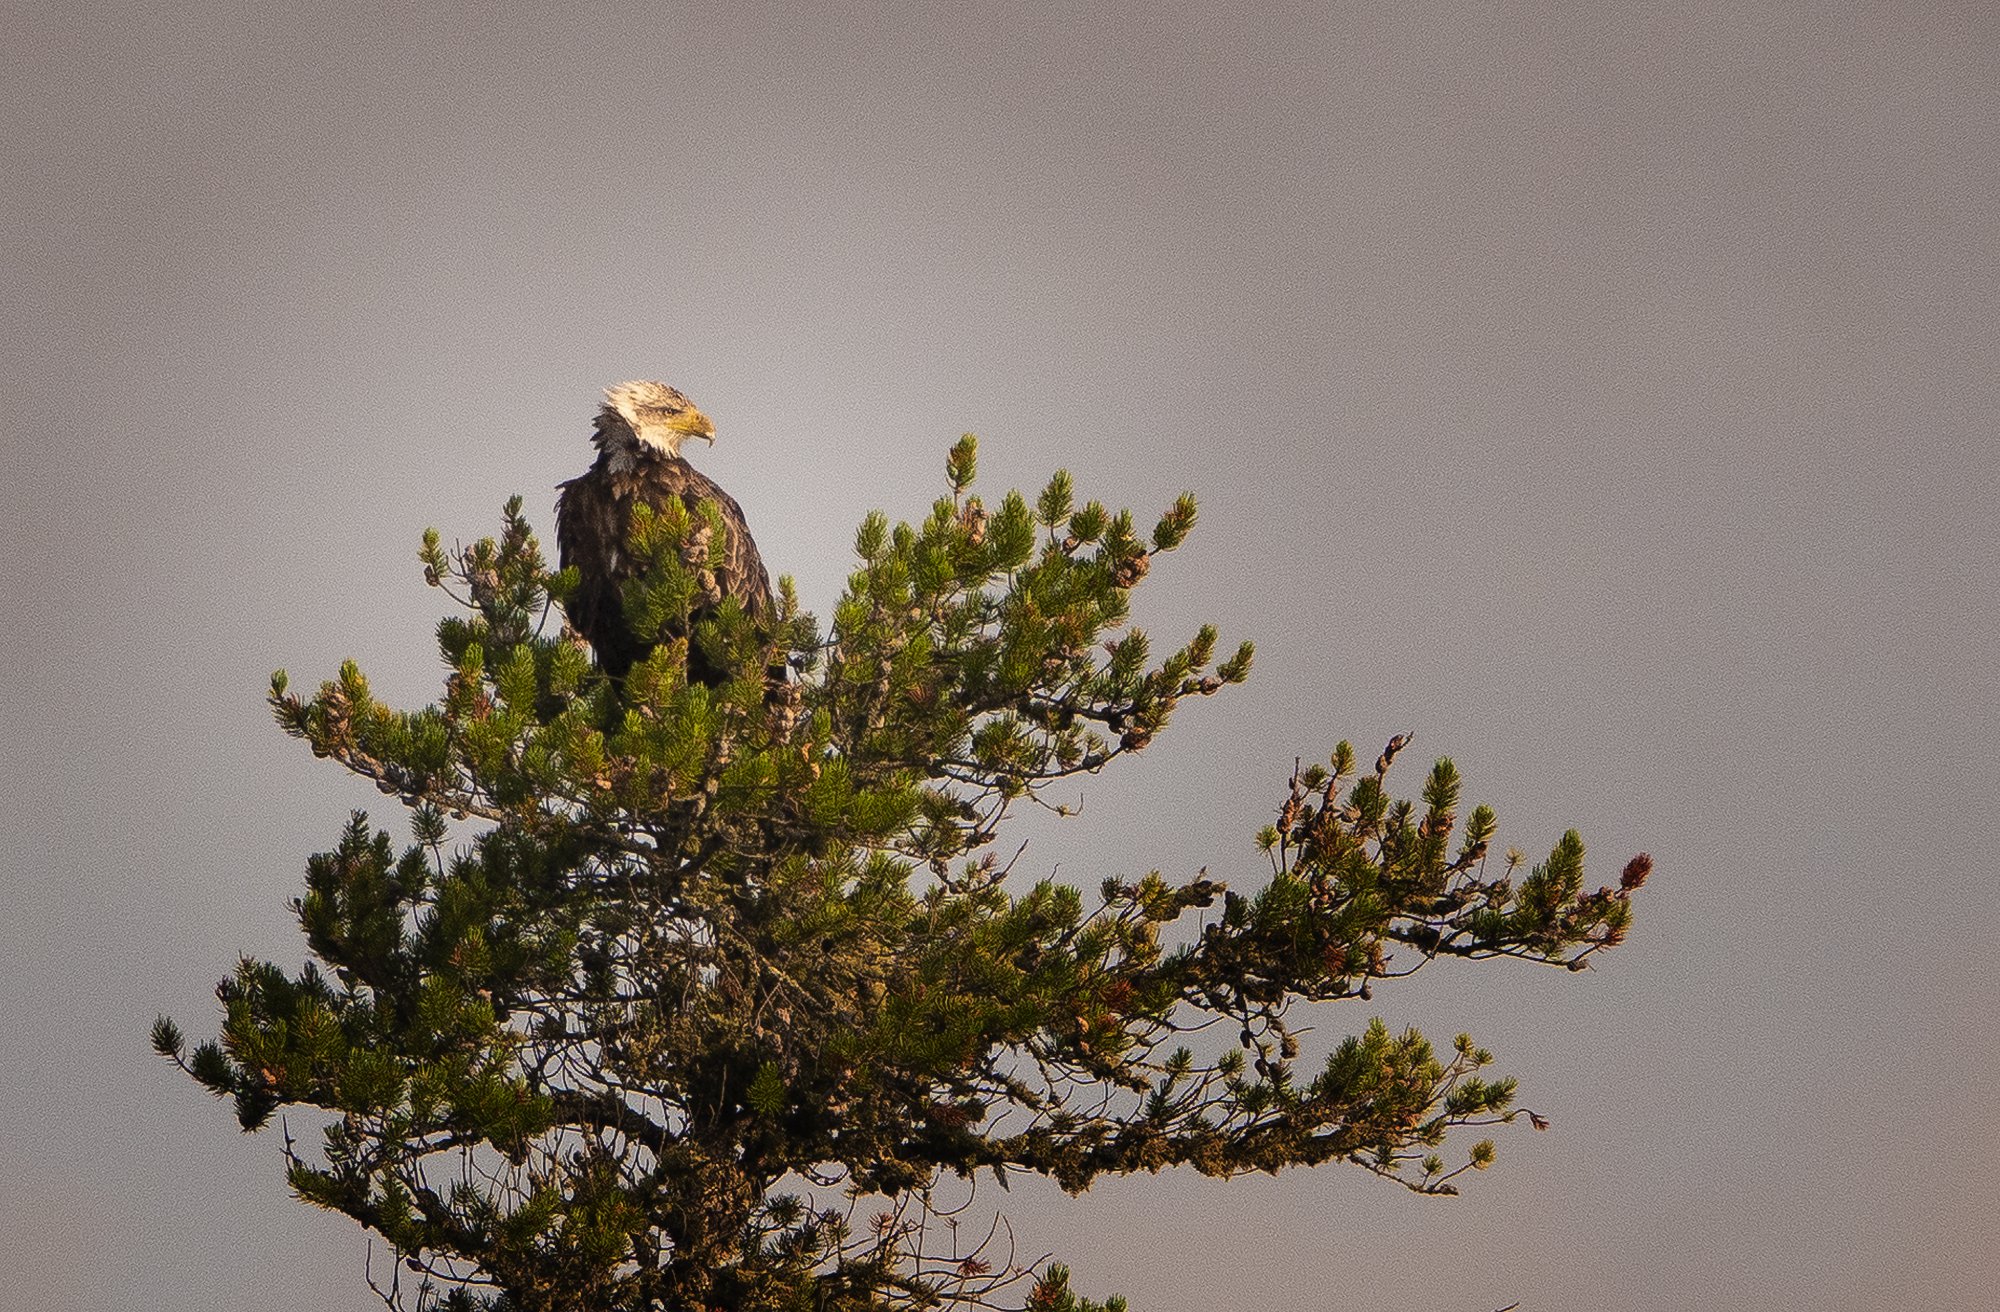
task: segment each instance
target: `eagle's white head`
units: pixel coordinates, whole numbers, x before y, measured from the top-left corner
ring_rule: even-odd
[[[714,444],[714,424],[677,389],[655,381],[630,381],[606,389],[605,414],[600,416],[600,434],[605,426],[604,421],[615,416],[640,443],[671,456],[678,456],[681,443],[692,436]]]

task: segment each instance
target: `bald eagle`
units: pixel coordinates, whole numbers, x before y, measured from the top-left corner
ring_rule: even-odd
[[[695,614],[706,614],[732,596],[753,621],[766,617],[774,610],[768,574],[737,502],[679,455],[680,444],[692,436],[714,444],[714,424],[679,391],[658,382],[634,381],[611,387],[595,418],[596,460],[585,474],[560,484],[555,511],[561,567],[575,566],[581,578],[564,605],[571,624],[593,647],[600,667],[618,679],[649,652],[657,635],[635,633],[624,616],[622,585],[638,571],[627,549],[633,506],[642,502],[657,508],[678,497],[701,524],[704,504],[716,507],[727,539],[721,566],[701,569],[699,580],[707,596]],[[690,645],[689,677],[713,685],[725,682],[732,673]]]

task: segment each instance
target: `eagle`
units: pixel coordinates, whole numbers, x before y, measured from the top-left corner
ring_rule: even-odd
[[[722,564],[711,568],[704,555],[698,567],[703,596],[694,615],[698,619],[733,597],[752,621],[765,619],[774,609],[768,574],[738,502],[679,455],[680,446],[691,437],[714,443],[714,424],[681,391],[657,381],[631,381],[609,388],[594,420],[595,461],[584,474],[557,485],[556,526],[561,568],[576,567],[580,580],[563,605],[573,628],[591,644],[601,670],[619,680],[651,650],[658,635],[636,633],[624,615],[622,585],[639,570],[627,547],[634,506],[643,503],[658,509],[677,497],[701,525],[708,505],[717,511],[726,539]],[[726,682],[733,674],[690,644],[689,677],[712,686]],[[707,534],[698,527],[692,553]]]

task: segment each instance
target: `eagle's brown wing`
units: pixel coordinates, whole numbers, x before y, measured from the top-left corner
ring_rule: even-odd
[[[722,598],[735,597],[753,620],[769,615],[773,604],[768,575],[737,501],[682,459],[647,460],[617,472],[602,458],[583,475],[559,485],[556,520],[560,565],[577,567],[580,581],[564,606],[573,627],[592,645],[600,666],[615,677],[621,677],[650,650],[651,643],[633,633],[623,614],[622,586],[636,568],[626,549],[633,505],[640,499],[655,507],[676,496],[697,516],[704,501],[715,504],[727,535],[724,563],[714,572]],[[690,674],[704,682],[722,682],[727,672],[692,668],[698,661],[691,657]]]
[[[620,678],[646,649],[634,639],[624,621],[620,587],[632,571],[624,548],[630,520],[630,494],[621,499],[606,464],[600,460],[582,475],[559,485],[556,507],[556,534],[561,568],[576,567],[580,579],[563,604],[571,626],[589,642],[602,668]]]
[[[705,501],[715,503],[727,537],[723,563],[716,573],[718,587],[723,598],[736,597],[748,617],[759,620],[771,612],[774,603],[768,574],[739,504],[725,491],[686,462],[678,459],[658,462],[651,474],[660,487],[679,495],[692,513],[701,516],[700,504]]]

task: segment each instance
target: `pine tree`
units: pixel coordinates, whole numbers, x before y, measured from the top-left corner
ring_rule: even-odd
[[[1194,525],[1195,501],[1183,496],[1142,539],[1131,514],[1076,502],[1061,472],[1033,504],[1012,492],[991,510],[972,492],[975,446],[968,436],[948,456],[949,490],[915,526],[868,515],[856,536],[857,565],[824,633],[783,581],[775,620],[758,628],[733,609],[695,618],[699,525],[671,512],[635,524],[633,547],[651,567],[628,587],[627,612],[667,637],[617,685],[602,677],[553,609],[576,578],[550,570],[515,498],[498,537],[448,552],[432,530],[420,550],[426,578],[462,608],[436,630],[449,673],[439,702],[408,713],[381,704],[351,661],[309,697],[274,675],[269,701],[283,729],[404,804],[407,843],[355,813],[330,851],[311,857],[295,908],[313,958],[298,973],[246,959],[220,985],[221,1035],[191,1049],[163,1016],[153,1043],[257,1130],[288,1105],[322,1109],[330,1121],[315,1149],[285,1138],[289,1184],[304,1201],[345,1214],[385,1239],[397,1262],[369,1280],[392,1306],[542,1312],[876,1310],[977,1305],[1116,1312],[1071,1293],[1064,1267],[963,1240],[936,1216],[953,1182],[1038,1173],[1077,1193],[1101,1176],[1185,1166],[1218,1178],[1343,1160],[1430,1194],[1494,1160],[1489,1140],[1445,1160],[1447,1132],[1516,1119],[1515,1081],[1485,1074],[1492,1057],[1463,1035],[1447,1051],[1376,1021],[1304,1070],[1294,1027],[1300,1004],[1358,998],[1439,958],[1519,957],[1576,968],[1622,939],[1650,858],[1635,857],[1616,887],[1585,891],[1582,841],[1567,832],[1542,864],[1488,856],[1496,819],[1483,805],[1461,815],[1458,773],[1439,759],[1413,802],[1389,792],[1402,734],[1365,770],[1344,741],[1324,765],[1294,766],[1260,839],[1271,874],[1254,893],[1208,878],[1110,877],[1088,893],[1056,880],[1018,881],[996,842],[1010,812],[1048,786],[1146,748],[1180,706],[1245,678],[1250,644],[1219,661],[1211,626],[1160,659],[1128,618],[1130,593]],[[688,640],[727,654],[739,677],[716,688],[686,678]]]

